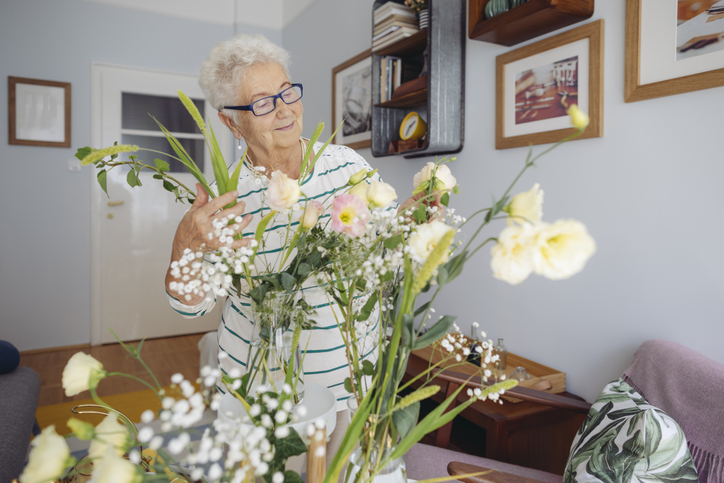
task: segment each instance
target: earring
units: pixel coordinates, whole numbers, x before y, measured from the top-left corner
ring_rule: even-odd
[[[237,149],[240,150],[242,149],[241,143],[241,139],[237,139],[238,145],[237,144]]]

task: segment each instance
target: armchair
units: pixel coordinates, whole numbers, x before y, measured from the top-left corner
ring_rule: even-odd
[[[686,467],[693,461],[700,483],[724,481],[724,376],[724,366],[679,344],[661,340],[650,340],[644,342],[636,352],[632,363],[624,373],[622,379],[627,385],[614,386],[614,392],[620,387],[629,388],[645,398],[659,416],[658,408],[664,411],[678,424],[685,435],[688,447],[679,452],[682,471],[676,479],[682,481],[692,481],[696,476],[686,472]],[[528,469],[511,465],[507,468],[501,468],[499,462],[489,460],[476,463],[451,459],[447,471],[453,476],[491,469],[491,473],[477,477],[460,480],[470,483],[494,482],[505,483],[530,483],[536,481],[562,482],[564,477],[549,474],[535,475]],[[598,405],[598,410],[592,412],[577,436],[577,440],[590,434],[593,424],[600,421],[591,421],[591,416],[603,414],[605,409]],[[596,464],[604,461],[619,470],[623,464],[617,455],[609,455],[598,453]],[[529,389],[522,391],[516,387],[516,397],[528,400],[534,396]],[[556,405],[561,403],[557,398],[538,399],[541,404]],[[611,393],[604,392],[597,402],[612,401]],[[649,465],[655,458],[647,458],[642,464]],[[570,459],[568,471],[576,470]],[[639,401],[632,411],[644,406]],[[575,404],[574,410],[582,409],[581,404]],[[647,452],[649,443],[643,435]],[[644,426],[643,433],[650,428]]]

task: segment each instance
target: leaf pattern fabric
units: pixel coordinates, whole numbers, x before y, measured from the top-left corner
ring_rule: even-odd
[[[573,441],[563,479],[564,483],[583,482],[621,483],[698,482],[698,476],[683,432],[677,423],[662,410],[651,405],[624,381],[620,378],[608,384],[595,402]]]

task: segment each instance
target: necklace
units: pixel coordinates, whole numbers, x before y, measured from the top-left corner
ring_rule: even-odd
[[[266,173],[266,170],[260,171],[248,154],[247,150],[246,158],[249,168],[253,171],[258,175],[262,175],[266,176],[270,178],[272,173]],[[306,145],[304,140],[301,136],[299,140],[300,142],[301,148],[302,162],[303,160],[306,149]],[[273,171],[278,171],[279,167],[270,162],[272,166]]]

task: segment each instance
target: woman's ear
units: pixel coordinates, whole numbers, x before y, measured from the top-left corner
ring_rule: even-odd
[[[224,125],[228,127],[236,139],[242,139],[242,135],[241,131],[232,118],[226,115],[221,112],[218,112],[218,116],[220,120]]]

